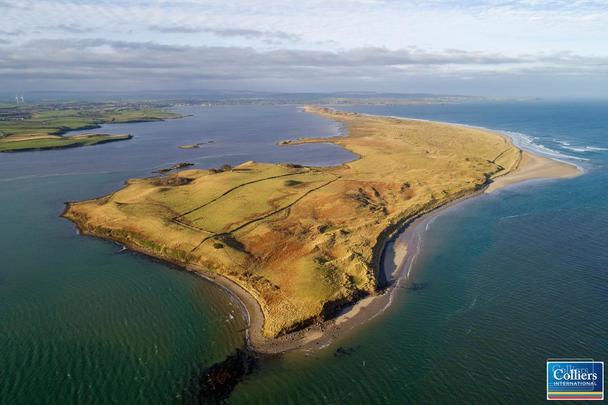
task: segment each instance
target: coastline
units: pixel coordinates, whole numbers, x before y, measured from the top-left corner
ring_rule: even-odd
[[[529,159],[522,159],[522,163],[514,172],[498,178],[483,189],[455,200],[409,220],[383,242],[383,252],[386,248],[386,244],[391,241],[395,241],[395,268],[391,275],[392,283],[376,296],[369,296],[358,301],[344,310],[339,316],[320,325],[315,325],[295,333],[299,334],[300,341],[289,344],[276,340],[261,346],[252,341],[248,343],[251,350],[266,353],[277,353],[295,350],[302,351],[308,351],[327,347],[334,341],[356,331],[367,323],[384,314],[389,310],[396,295],[408,279],[411,270],[421,249],[421,241],[428,224],[432,223],[436,218],[476,198],[482,198],[485,194],[489,194],[507,187],[516,185],[529,181],[546,179],[547,180],[570,177],[581,174],[575,166],[569,165],[576,173],[570,171],[569,176],[564,173],[563,163],[535,155],[523,151],[524,156],[529,155]],[[539,159],[543,166],[541,171],[539,167]],[[384,271],[381,267],[378,271]],[[273,350],[269,351],[269,345]]]
[[[419,237],[424,231],[424,225],[448,209],[465,201],[513,184],[535,179],[569,177],[577,175],[580,171],[572,166],[519,149],[522,155],[516,167],[507,174],[491,179],[478,191],[465,193],[439,206],[431,205],[414,216],[406,218],[398,224],[385,231],[377,241],[378,260],[374,260],[374,269],[379,275],[382,270],[382,259],[387,243],[397,239],[401,242],[395,246],[396,256],[401,259],[391,278],[394,282],[375,295],[368,296],[343,309],[339,315],[329,320],[274,338],[267,338],[262,335],[264,317],[260,304],[253,295],[238,284],[226,277],[211,273],[202,268],[161,258],[159,259],[186,269],[214,283],[227,291],[232,298],[239,302],[248,326],[245,331],[245,339],[250,350],[261,353],[279,353],[294,350],[306,350],[325,347],[335,339],[379,316],[389,308],[394,295],[409,272],[415,261],[419,246]],[[134,246],[127,246],[132,250],[158,258],[155,254]],[[512,144],[511,139],[504,134],[488,130],[503,137]],[[79,227],[81,234],[90,234],[85,232]]]
[[[489,184],[485,192],[491,193],[505,187],[532,180],[549,179],[556,179],[574,177],[581,174],[581,170],[575,165],[548,158],[525,150],[523,150],[521,162],[515,170],[506,175],[495,178],[493,182]]]
[[[65,137],[56,139],[40,138],[37,140],[51,142],[55,141],[59,142],[76,140],[75,142],[71,143],[53,145],[39,146],[31,146],[12,149],[8,149],[0,150],[0,153],[17,153],[37,151],[58,150],[69,149],[81,147],[100,145],[115,142],[124,141],[133,139],[133,135],[129,134],[118,134],[114,135],[106,134],[92,134],[87,137],[81,136]],[[37,141],[35,140],[24,140],[20,141],[10,141],[16,144],[28,142],[29,143]],[[103,137],[99,140],[94,140],[93,137]]]
[[[479,198],[505,188],[536,180],[548,180],[575,177],[582,174],[582,170],[576,165],[549,158],[518,147],[522,155],[517,167],[507,174],[495,177],[481,189],[473,193],[465,195],[439,207],[423,212],[412,218],[408,218],[380,242],[380,255],[375,266],[382,266],[382,258],[389,242],[395,241],[395,268],[391,275],[391,283],[377,295],[365,297],[343,309],[340,315],[330,320],[272,339],[266,338],[261,334],[264,318],[259,304],[251,294],[237,284],[222,276],[210,276],[196,272],[202,277],[226,290],[241,306],[247,325],[245,338],[248,348],[254,352],[268,354],[274,354],[292,351],[308,351],[327,347],[335,340],[353,332],[384,313],[390,308],[395,295],[409,275],[421,248],[421,239],[429,224],[439,216],[475,198]],[[513,140],[507,134],[484,128],[503,137],[513,145]],[[378,273],[384,270],[380,267],[375,269]]]
[[[99,129],[103,125],[136,123],[149,122],[157,122],[172,119],[181,119],[185,116],[174,112],[170,112],[171,116],[163,117],[149,117],[129,119],[121,121],[104,121],[88,124],[73,128],[60,128],[53,132],[45,135],[30,136],[16,135],[9,135],[9,137],[24,137],[17,140],[9,139],[0,139],[0,153],[15,153],[41,151],[71,149],[88,146],[92,146],[133,139],[133,134],[82,133],[82,131],[95,129]],[[2,148],[8,146],[12,146],[15,148]],[[75,133],[69,136],[68,133]],[[27,147],[22,145],[27,143]]]

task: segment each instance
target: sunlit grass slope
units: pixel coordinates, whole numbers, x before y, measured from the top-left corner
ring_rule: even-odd
[[[117,241],[147,253],[199,271],[217,273],[234,281],[251,293],[259,302],[265,316],[264,333],[268,336],[276,336],[331,317],[343,306],[367,295],[377,293],[379,288],[376,276],[381,249],[386,238],[407,220],[481,188],[494,176],[507,173],[517,167],[521,152],[499,135],[483,130],[427,122],[361,115],[311,107],[309,111],[343,123],[348,128],[348,136],[283,142],[285,148],[298,143],[331,142],[342,146],[358,155],[359,159],[337,167],[320,168],[250,162],[222,170],[187,170],[163,177],[130,180],[123,189],[102,198],[69,204],[65,214],[85,233]]]

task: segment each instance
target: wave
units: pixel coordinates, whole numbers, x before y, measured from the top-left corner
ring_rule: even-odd
[[[590,146],[574,146],[571,142],[557,139],[552,140],[559,144],[561,148],[580,153],[593,152],[608,151],[608,147]]]
[[[582,153],[593,152],[608,151],[608,148],[591,146],[578,147],[574,146],[570,146],[563,144],[562,143],[562,147],[569,150],[576,152]]]
[[[516,147],[531,152],[560,161],[565,161],[569,163],[574,164],[582,171],[585,171],[582,167],[571,161],[588,161],[588,159],[577,156],[569,155],[550,148],[542,144],[536,142],[537,138],[531,136],[520,132],[494,129],[481,126],[455,122],[430,120],[417,118],[405,117],[390,115],[391,118],[428,122],[437,122],[464,127],[484,130],[486,131],[497,132],[506,136],[510,139]],[[568,146],[570,143],[563,141],[559,142],[563,145]],[[366,116],[370,114],[362,114]]]
[[[432,217],[427,223],[425,227],[425,231],[428,231],[432,223],[435,221],[436,217]]]
[[[536,142],[537,139],[529,135],[513,131],[499,131],[507,136],[512,140],[513,144],[521,149],[527,150],[548,157],[558,160],[566,160],[587,161],[588,159],[563,153]]]
[[[531,214],[529,213],[522,213],[524,214],[519,214],[506,216],[499,218],[500,221],[510,219],[522,217],[528,216]]]

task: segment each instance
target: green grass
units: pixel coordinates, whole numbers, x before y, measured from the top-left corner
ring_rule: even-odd
[[[216,233],[227,232],[253,219],[263,217],[289,205],[301,197],[308,191],[333,179],[331,175],[307,172],[308,173],[294,174],[292,178],[300,187],[282,187],[285,181],[283,177],[277,178],[272,178],[244,185],[209,204],[182,217],[193,225],[205,230]],[[294,169],[285,169],[286,175]]]
[[[104,143],[131,139],[131,135],[114,135],[97,134],[93,135],[68,137],[61,137],[34,139],[30,140],[26,139],[18,141],[12,141],[0,140],[0,152],[13,152],[37,150],[57,149],[83,146],[87,146]]]
[[[152,108],[129,105],[102,104],[73,109],[72,105],[61,105],[53,107],[35,105],[22,107],[6,108],[1,110],[17,113],[27,113],[30,117],[23,119],[12,119],[0,120],[0,138],[15,135],[60,135],[73,130],[80,130],[96,128],[105,123],[122,123],[161,120],[165,119],[178,118],[179,115],[160,108]]]
[[[65,102],[61,103],[32,104],[22,105],[0,105],[0,152],[39,150],[84,146],[120,140],[131,139],[128,135],[113,136],[102,134],[93,134],[64,137],[60,136],[69,131],[94,129],[108,123],[127,123],[132,122],[155,121],[180,117],[181,115],[165,110],[161,104],[124,102],[118,103],[94,103]]]

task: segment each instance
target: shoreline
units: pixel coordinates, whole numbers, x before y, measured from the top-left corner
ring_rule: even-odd
[[[386,252],[387,243],[394,242],[395,266],[388,280],[388,284],[378,295],[366,297],[349,306],[337,317],[326,322],[322,325],[309,327],[299,332],[304,335],[308,334],[301,344],[294,347],[284,347],[279,352],[294,351],[308,351],[327,347],[334,341],[345,336],[385,313],[389,310],[395,296],[401,288],[403,282],[408,279],[416,259],[421,250],[422,237],[428,226],[438,217],[472,200],[505,188],[536,180],[549,180],[563,178],[574,177],[582,173],[576,166],[540,156],[522,150],[522,160],[515,170],[503,176],[498,177],[479,191],[461,197],[446,204],[407,220],[394,232],[382,242],[382,257]],[[569,166],[569,173],[564,173],[563,165]],[[555,175],[551,175],[551,170],[556,170]],[[256,351],[255,345],[249,347]],[[384,271],[383,267],[379,268],[379,272]],[[379,260],[381,267],[383,260]],[[538,169],[540,164],[543,170]]]
[[[102,137],[103,136],[107,136],[107,138],[96,141],[90,144],[86,143],[85,135],[77,135],[69,137],[62,137],[65,139],[39,138],[38,140],[46,141],[46,140],[50,139],[50,141],[56,140],[60,142],[64,140],[76,140],[76,142],[62,145],[46,146],[34,146],[15,149],[0,150],[0,153],[19,153],[37,151],[60,150],[70,149],[82,147],[95,146],[114,142],[125,141],[133,139],[133,135],[129,134],[90,134],[89,137],[96,136]],[[9,141],[15,143],[36,141],[36,139],[31,140]],[[82,138],[82,142],[77,142],[81,140]]]
[[[376,295],[365,297],[344,308],[337,317],[270,340],[257,333],[257,338],[252,338],[251,331],[262,332],[263,316],[259,305],[253,296],[237,284],[222,276],[210,278],[201,273],[201,277],[222,287],[241,304],[248,327],[246,329],[246,343],[248,348],[257,353],[274,354],[292,351],[302,351],[306,352],[327,347],[334,341],[363,326],[368,322],[386,313],[403,281],[407,279],[420,251],[421,238],[429,223],[433,222],[437,217],[469,201],[505,188],[536,180],[547,180],[576,177],[584,172],[575,164],[543,156],[516,146],[521,152],[522,156],[515,169],[508,173],[495,177],[481,189],[473,193],[465,195],[445,204],[407,219],[381,241],[380,254],[377,261],[378,274],[383,271],[383,260],[388,242],[394,242],[395,258],[394,269],[385,288]],[[504,133],[484,128],[483,130],[498,134],[513,145],[513,139]],[[238,291],[230,290],[229,284],[235,285]],[[447,124],[457,126],[462,124]],[[441,123],[437,121],[427,121]]]
[[[411,270],[419,250],[420,236],[425,231],[423,226],[450,208],[470,199],[515,184],[530,180],[538,179],[572,177],[579,174],[579,170],[572,165],[537,155],[517,147],[521,155],[516,167],[506,174],[489,180],[480,190],[463,194],[439,206],[431,204],[412,217],[405,218],[394,226],[389,227],[381,234],[374,249],[378,254],[373,264],[378,278],[383,271],[383,259],[389,242],[395,242],[395,258],[400,257],[400,264],[395,263],[395,269],[388,280],[388,284],[379,292],[362,298],[350,305],[345,306],[336,317],[274,338],[267,338],[262,335],[264,316],[260,304],[254,295],[234,281],[224,276],[212,273],[202,268],[184,263],[170,261],[136,246],[123,245],[134,251],[156,258],[191,272],[224,289],[241,307],[247,327],[245,329],[245,339],[247,347],[254,352],[269,354],[273,354],[296,350],[306,351],[325,347],[336,339],[357,328],[386,312],[393,300],[394,295]],[[513,145],[512,139],[505,134],[486,129],[486,131],[499,135]],[[76,223],[80,233],[85,235],[101,237],[85,231]],[[68,202],[62,217],[70,207]],[[113,240],[102,236],[102,239]],[[413,246],[417,240],[418,246]]]

